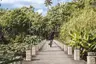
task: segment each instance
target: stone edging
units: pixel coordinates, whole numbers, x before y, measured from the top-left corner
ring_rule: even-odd
[[[64,50],[64,44],[59,42],[58,40],[54,40],[55,43],[63,50]],[[68,47],[66,51],[63,52],[67,52],[68,55]],[[87,62],[83,60],[84,64],[85,63]],[[76,59],[76,60],[80,60],[78,59],[80,58]],[[75,59],[74,58],[74,60],[75,60]]]

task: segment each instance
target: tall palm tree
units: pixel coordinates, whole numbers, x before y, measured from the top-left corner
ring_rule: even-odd
[[[45,0],[45,7],[46,5],[49,9],[49,5],[50,7],[52,3],[52,0]]]

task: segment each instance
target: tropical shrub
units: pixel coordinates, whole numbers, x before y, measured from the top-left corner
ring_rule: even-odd
[[[96,28],[96,24],[95,26],[96,20],[95,22],[96,18],[95,20],[96,14],[95,16],[96,13],[95,8],[90,6],[86,7],[88,6],[85,7],[79,11],[74,11],[76,12],[72,15],[74,16],[70,18],[70,21],[62,25],[60,32],[60,39],[62,40],[69,45],[73,47],[80,48],[81,50],[81,56],[83,57],[87,55],[87,52],[91,52],[89,51],[94,52],[96,51],[96,43],[95,38],[96,38],[95,34]],[[79,14],[74,14],[77,13]]]

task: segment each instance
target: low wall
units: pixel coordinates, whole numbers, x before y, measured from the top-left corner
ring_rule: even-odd
[[[42,40],[44,41],[40,41],[42,42],[37,45],[32,46],[32,48],[28,50],[26,50],[26,61],[31,61],[32,60],[32,56],[36,56],[41,48],[43,47],[46,42],[46,40]]]
[[[52,41],[57,44],[62,50],[64,50],[64,46],[63,43],[58,42],[60,41],[54,40]]]
[[[63,52],[67,52],[68,55],[68,47],[69,46],[62,44],[64,43],[60,43],[58,40],[54,40],[54,44],[55,43],[63,50],[65,51]],[[76,53],[75,51],[75,55],[76,57],[75,57],[76,59],[74,60],[77,60],[82,61],[80,60],[79,59],[80,59],[79,56],[78,57],[78,59],[77,56],[76,55],[80,55],[79,53],[77,54],[78,50]],[[84,62],[86,64],[87,64],[86,61],[82,60],[83,63]],[[70,53],[69,55],[70,55],[74,56],[74,54]],[[63,49],[66,48],[66,50]],[[67,46],[67,47],[63,47],[66,46]],[[75,49],[74,48],[74,50],[75,50]],[[70,51],[70,50],[69,49],[69,51]],[[72,50],[71,51],[72,53]],[[74,58],[74,57],[73,56],[73,58]]]

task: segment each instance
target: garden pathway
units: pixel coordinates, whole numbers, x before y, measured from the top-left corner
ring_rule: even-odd
[[[64,53],[54,42],[52,47],[49,47],[48,42],[49,44],[48,40],[42,49],[37,56],[32,59],[32,61],[24,61],[23,64],[85,64],[87,63],[82,60],[78,61],[73,60],[73,57],[71,56],[69,56],[65,53]]]

